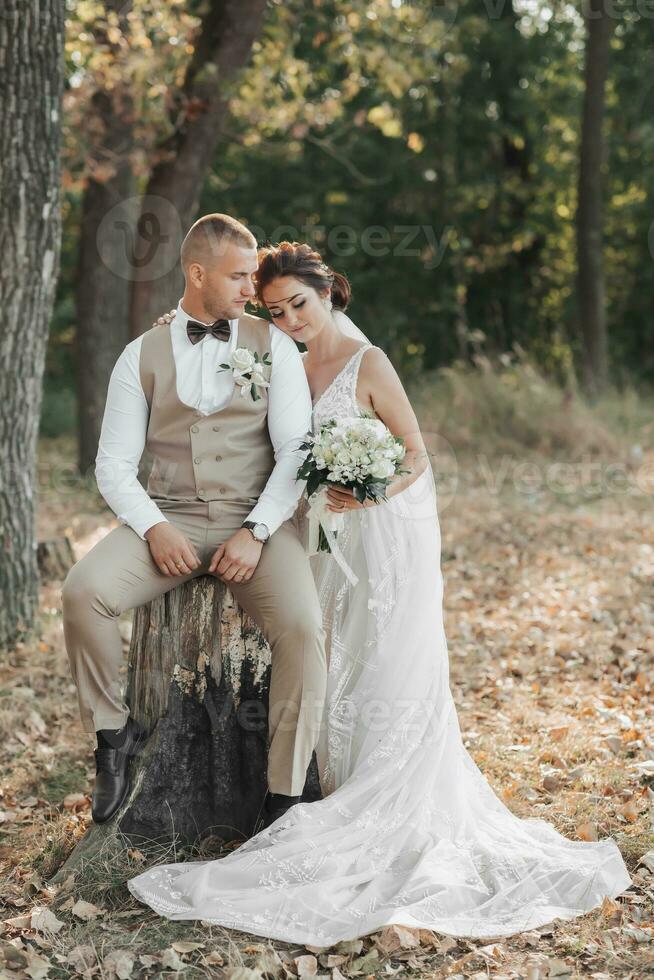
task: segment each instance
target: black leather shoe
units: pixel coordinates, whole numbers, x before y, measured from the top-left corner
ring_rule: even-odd
[[[102,743],[94,751],[96,767],[96,778],[92,796],[92,816],[95,823],[102,823],[110,819],[123,803],[127,795],[129,787],[128,771],[130,758],[140,752],[148,733],[130,716],[126,723],[125,739],[120,747],[115,747]]]
[[[291,796],[280,794],[272,793],[268,791],[264,804],[262,815],[262,829],[267,827],[277,819],[288,811],[288,809],[301,801],[301,795],[297,796]]]

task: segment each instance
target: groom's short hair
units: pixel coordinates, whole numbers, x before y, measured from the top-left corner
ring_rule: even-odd
[[[197,262],[206,267],[222,255],[226,244],[231,243],[247,248],[257,248],[257,240],[245,225],[229,215],[218,213],[202,216],[191,226],[182,243],[180,252],[181,264],[185,274],[190,262]]]

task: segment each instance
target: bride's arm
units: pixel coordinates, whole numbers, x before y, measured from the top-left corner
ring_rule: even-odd
[[[370,403],[377,415],[393,435],[403,438],[406,446],[406,453],[400,467],[410,472],[391,478],[386,494],[389,498],[402,491],[419,477],[430,463],[417,419],[399,376],[385,352],[373,346],[362,356],[357,387],[357,400],[362,404]],[[328,495],[331,503],[340,503],[347,497],[347,509],[376,505],[371,500],[361,504],[353,498],[350,490],[329,488]]]

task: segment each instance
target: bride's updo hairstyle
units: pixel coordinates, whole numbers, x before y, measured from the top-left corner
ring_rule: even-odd
[[[335,309],[346,310],[351,296],[351,287],[345,276],[332,270],[309,244],[283,241],[276,245],[270,245],[260,248],[258,254],[259,266],[255,277],[257,298],[265,306],[262,294],[266,286],[279,277],[291,276],[320,293],[329,288],[331,300]]]

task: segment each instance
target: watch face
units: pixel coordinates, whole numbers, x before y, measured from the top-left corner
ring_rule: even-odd
[[[267,540],[269,533],[267,526],[264,524],[259,523],[254,526],[253,531],[254,534],[257,539],[263,541]]]

